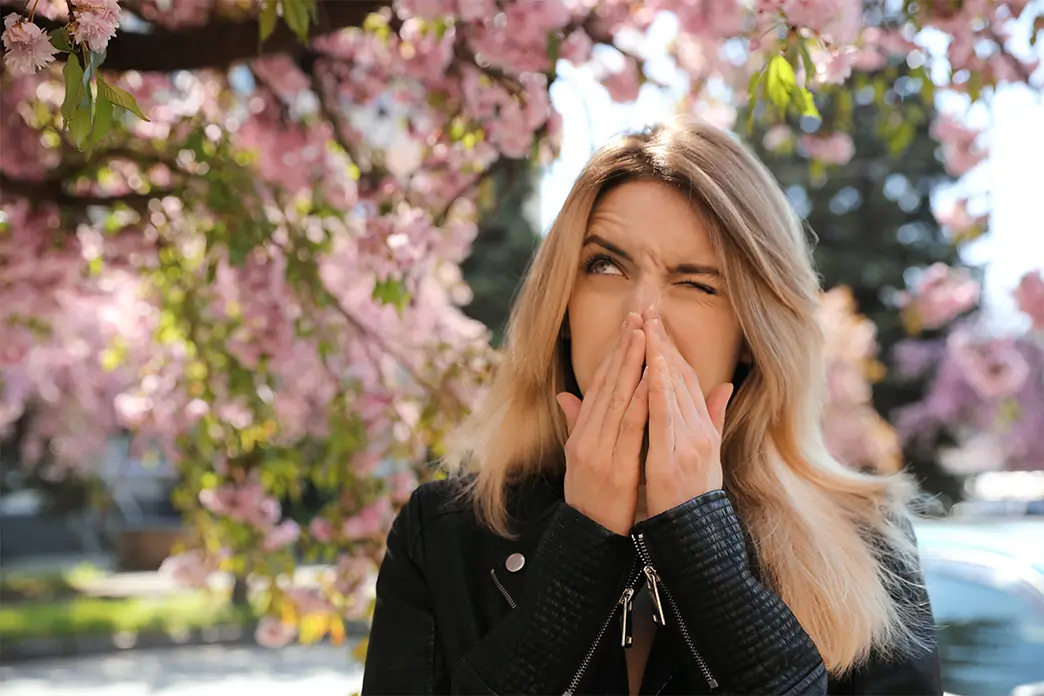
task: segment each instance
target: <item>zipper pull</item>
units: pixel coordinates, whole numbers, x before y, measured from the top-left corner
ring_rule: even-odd
[[[633,603],[634,590],[629,587],[624,590],[619,602],[622,606],[621,619],[621,647],[626,648],[631,647],[633,641],[632,634],[632,628],[630,620]]]
[[[647,579],[650,590],[650,595],[652,599],[655,610],[653,614],[654,622],[661,626],[666,626],[666,618],[660,596],[658,575],[652,565],[646,565],[643,569]]]

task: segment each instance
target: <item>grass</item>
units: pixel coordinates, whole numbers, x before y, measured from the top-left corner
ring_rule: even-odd
[[[81,596],[60,600],[25,601],[16,603],[4,603],[0,608],[0,641],[9,644],[33,638],[115,634],[122,632],[145,633],[175,633],[212,626],[247,623],[253,616],[249,609],[233,607],[226,597],[203,592],[193,592],[153,597],[110,598]]]
[[[11,572],[0,575],[0,605],[16,602],[39,600],[57,600],[77,596],[80,592],[79,587],[83,584],[105,575],[104,571],[90,564],[82,564],[66,572],[51,572],[39,573]]]

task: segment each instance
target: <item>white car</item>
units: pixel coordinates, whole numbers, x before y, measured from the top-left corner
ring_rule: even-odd
[[[926,584],[936,623],[942,666],[943,687],[949,696],[1044,696],[1044,519],[976,519],[952,518],[920,522],[916,529]]]

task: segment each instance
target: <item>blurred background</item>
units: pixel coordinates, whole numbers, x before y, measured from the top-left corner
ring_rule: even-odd
[[[686,111],[731,130],[757,151],[807,222],[822,280],[830,398],[822,423],[834,455],[854,468],[887,472],[908,467],[922,484],[925,519],[916,528],[940,639],[946,692],[962,696],[1044,694],[1044,228],[1038,211],[1044,191],[1043,3],[1038,0],[660,0],[416,0],[397,2],[341,0],[0,0],[5,25],[0,104],[0,683],[12,696],[275,693],[291,688],[341,696],[357,691],[383,535],[416,484],[440,475],[431,463],[494,369],[513,293],[587,157],[614,135]]]

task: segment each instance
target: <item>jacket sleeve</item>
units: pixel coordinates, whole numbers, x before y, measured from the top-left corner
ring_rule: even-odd
[[[828,675],[818,649],[781,598],[755,578],[748,562],[745,540],[738,518],[725,492],[717,489],[649,519],[636,527],[661,580],[668,606],[674,603],[685,624],[692,627],[690,633],[693,644],[723,693],[807,696],[827,694]],[[694,655],[688,666],[694,679],[705,678]],[[671,609],[665,607],[668,621],[672,621]]]
[[[369,638],[361,693],[365,696],[383,694],[395,695],[420,694],[449,694],[448,677],[438,653],[434,617],[430,604],[426,580],[422,569],[414,559],[413,553],[420,539],[420,500],[417,491],[399,513],[387,538],[387,549],[378,574],[374,612]]]
[[[590,649],[602,635],[623,591],[634,562],[635,550],[629,538],[612,532],[560,501],[537,547],[526,591],[516,608],[483,639],[454,669],[453,684],[457,693],[514,694],[561,694],[583,685],[583,679],[573,684]]]

